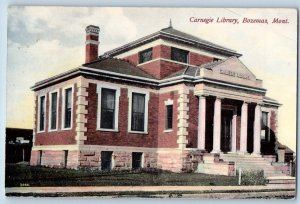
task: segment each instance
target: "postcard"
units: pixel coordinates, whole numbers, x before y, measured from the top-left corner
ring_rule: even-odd
[[[296,101],[297,71],[297,10],[277,8],[203,8],[91,7],[10,6],[8,10],[7,106],[6,151],[6,169],[5,184],[6,196],[65,197],[133,198],[140,197],[148,198],[247,199],[291,199],[295,197],[296,179]]]

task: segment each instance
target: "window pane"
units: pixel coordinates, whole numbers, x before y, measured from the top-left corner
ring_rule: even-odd
[[[57,92],[53,93],[52,92],[51,99],[51,129],[56,129],[57,117]]]
[[[145,109],[145,94],[132,93],[132,111],[131,126],[131,130],[136,131],[144,131]]]
[[[172,129],[173,115],[173,105],[167,105],[166,108],[166,129]]]
[[[70,88],[65,90],[65,119],[64,123],[65,121],[64,127],[66,128],[70,128],[71,126],[71,113],[72,109],[71,105],[72,89]]]
[[[177,61],[180,62],[187,63],[188,61],[188,51],[175,48],[171,48],[171,60]]]
[[[41,96],[43,97],[40,97],[40,114],[39,129],[41,131],[43,131],[45,127],[44,128],[45,116],[45,96]]]
[[[100,126],[101,128],[110,129],[114,129],[115,127],[115,100],[116,90],[108,89],[103,88],[101,92],[101,121]]]
[[[141,63],[146,62],[152,60],[152,48],[145,50],[141,52],[140,51],[139,62]]]

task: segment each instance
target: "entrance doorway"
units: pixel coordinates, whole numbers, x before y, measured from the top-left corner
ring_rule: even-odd
[[[233,110],[227,109],[222,109],[221,114],[221,151],[223,152],[227,152],[231,151],[231,147],[232,131],[232,124],[233,114]]]

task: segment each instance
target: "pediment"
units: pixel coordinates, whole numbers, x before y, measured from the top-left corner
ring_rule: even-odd
[[[238,79],[239,80],[249,80],[254,81],[256,80],[256,76],[236,57],[232,57],[225,60],[220,63],[215,64],[217,65],[211,67],[212,71],[216,74],[219,74],[227,77],[227,76]]]

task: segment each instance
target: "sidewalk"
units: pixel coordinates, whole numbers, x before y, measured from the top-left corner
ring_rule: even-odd
[[[6,188],[6,193],[64,193],[101,192],[162,192],[166,191],[167,192],[171,191],[190,192],[197,191],[204,192],[211,191],[209,192],[228,191],[270,191],[274,190],[275,191],[280,189],[289,190],[295,190],[295,186],[285,185],[275,186],[89,186],[55,187],[12,187]]]

